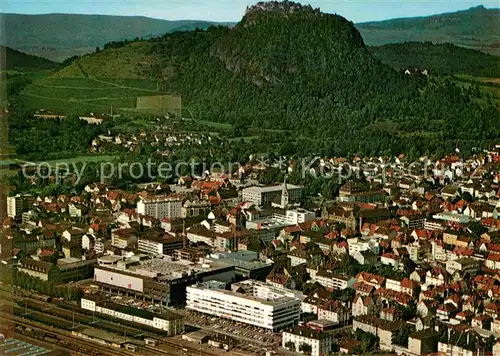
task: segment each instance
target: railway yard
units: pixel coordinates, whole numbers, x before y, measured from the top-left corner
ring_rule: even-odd
[[[16,289],[9,289],[4,286],[0,286],[0,319],[7,322],[1,322],[0,331],[17,339],[23,338],[39,345],[50,345],[54,348],[63,349],[75,355],[110,355],[108,356],[145,354],[152,356],[156,355],[209,356],[219,355],[221,350],[195,344],[182,340],[180,336],[174,337],[167,337],[165,333],[160,330],[104,315],[98,315],[73,303],[32,294],[23,293]],[[258,340],[255,346],[250,343],[243,342],[225,355],[241,355],[243,351],[248,355],[264,355],[266,351]],[[81,336],[85,333],[89,334],[91,330],[93,334],[100,334],[99,340],[90,340]],[[187,323],[186,328],[195,330],[199,328],[197,323]],[[146,344],[145,339],[155,340],[155,346]],[[120,348],[109,346],[118,341],[122,344]],[[105,345],[102,340],[110,341]],[[270,345],[269,349],[277,348]]]

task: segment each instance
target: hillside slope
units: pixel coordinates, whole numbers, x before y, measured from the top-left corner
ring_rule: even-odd
[[[401,44],[391,44],[375,47],[368,48],[372,54],[383,62],[398,70],[409,68],[417,68],[426,69],[435,74],[443,74],[447,75],[458,74],[463,74],[481,77],[487,77],[500,78],[500,57],[491,55],[481,52],[456,46],[451,44],[436,44],[428,43],[409,42]]]
[[[21,52],[5,46],[0,46],[0,71],[8,70],[27,71],[34,71],[41,70],[54,69],[58,67],[58,64],[47,59],[34,56]]]
[[[212,27],[207,31],[198,31],[171,34],[155,40],[137,44],[147,53],[152,64],[148,71],[136,74],[160,80],[164,92],[181,95],[185,111],[195,118],[232,124],[236,126],[258,129],[285,129],[294,134],[287,136],[287,142],[307,140],[307,145],[296,149],[329,154],[343,154],[361,152],[368,154],[408,151],[408,146],[423,152],[441,149],[451,150],[458,144],[475,145],[500,137],[500,115],[494,107],[477,105],[467,88],[461,88],[450,81],[419,76],[407,76],[392,69],[372,56],[353,24],[340,16],[324,14],[316,10],[293,3],[279,3],[273,2],[252,7],[234,29]],[[87,56],[74,63],[80,68],[86,68],[86,75],[90,77],[104,76],[120,78],[123,74],[118,64],[106,63],[106,72],[91,63],[110,54],[105,51]],[[117,49],[114,57],[122,61],[131,50],[131,46]],[[63,71],[57,76],[69,78],[75,72]]]
[[[80,55],[95,51],[96,46],[101,46],[112,41],[120,41],[125,39],[144,38],[163,35],[168,32],[191,30],[197,28],[207,28],[211,23],[207,21],[194,21],[190,20],[170,21],[137,16],[117,16],[95,15],[61,14],[28,15],[5,13],[1,15],[6,36],[2,36],[3,44],[12,48],[47,58],[56,61],[61,61],[74,55]]]
[[[377,46],[390,43],[398,43],[414,41],[423,42],[449,43],[490,53],[500,55],[500,9],[487,9],[482,6],[478,6],[467,10],[424,17],[419,17],[395,19],[377,22],[356,23],[356,27],[360,32],[366,44],[370,46]]]

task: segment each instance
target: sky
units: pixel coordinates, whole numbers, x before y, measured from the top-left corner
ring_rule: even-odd
[[[228,21],[235,22],[240,20],[247,6],[254,4],[259,0],[126,0],[0,0],[0,12],[7,12],[29,14],[58,13],[102,14],[113,15],[138,15],[169,20],[192,19],[197,19],[213,21]],[[301,4],[310,4],[315,8],[319,7],[323,12],[339,14],[354,22],[375,21],[400,17],[424,16],[446,12],[452,12],[480,5],[490,8],[499,8],[500,0],[469,1],[465,0],[328,0],[301,0]]]

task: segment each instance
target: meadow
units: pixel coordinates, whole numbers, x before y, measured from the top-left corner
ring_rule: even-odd
[[[162,94],[157,88],[156,80],[134,78],[130,79],[60,78],[53,76],[39,80],[28,86],[18,96],[27,107],[35,110],[44,109],[60,113],[71,114],[87,114],[91,112],[100,113],[110,113],[112,108],[114,114],[122,109],[135,109],[138,97]]]

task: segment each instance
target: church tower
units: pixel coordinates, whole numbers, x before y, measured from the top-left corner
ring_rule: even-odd
[[[289,193],[287,187],[286,181],[287,179],[287,175],[285,175],[284,180],[284,182],[281,195],[281,208],[284,209],[288,206],[289,202]]]

